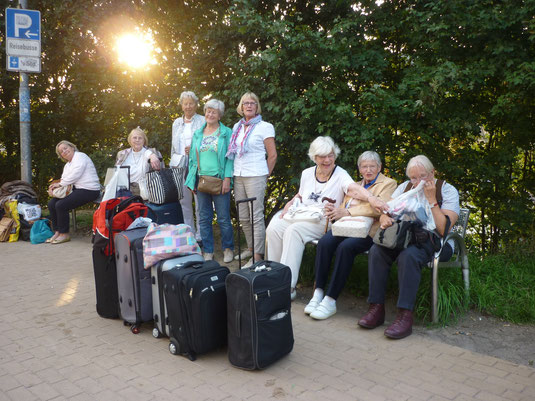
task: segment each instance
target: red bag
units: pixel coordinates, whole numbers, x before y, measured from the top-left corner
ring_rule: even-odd
[[[137,217],[146,217],[148,213],[148,208],[143,202],[141,196],[134,196],[130,197],[123,197],[110,199],[101,203],[93,216],[93,224],[92,228],[93,236],[93,247],[103,249],[104,254],[108,256],[114,254],[114,238],[116,234],[125,230]]]

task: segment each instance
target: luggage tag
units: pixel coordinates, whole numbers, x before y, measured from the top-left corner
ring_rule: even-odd
[[[270,271],[271,269],[271,267],[269,266],[267,266],[261,262],[259,262],[260,264],[255,267],[253,271],[256,272],[266,271]]]

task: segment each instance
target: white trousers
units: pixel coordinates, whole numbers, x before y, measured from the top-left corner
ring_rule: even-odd
[[[188,187],[184,186],[183,189],[183,197],[180,201],[181,206],[185,224],[190,226],[194,234],[197,241],[201,241],[200,229],[199,222],[200,222],[198,206],[197,197],[193,195],[191,191]],[[196,225],[195,222],[193,212],[193,206],[192,202],[195,197],[195,213]]]
[[[291,288],[295,288],[297,282],[303,254],[306,243],[322,237],[325,232],[325,219],[317,223],[304,222],[292,223],[280,218],[280,210],[271,220],[266,230],[267,244],[267,257],[269,260],[279,262],[290,267],[292,274]]]
[[[241,203],[239,207],[239,219],[244,232],[248,248],[252,249],[253,235],[254,233],[254,253],[263,255],[265,252],[265,231],[264,208],[264,199],[267,182],[267,175],[262,176],[248,177],[234,176],[234,197],[236,201],[247,198],[256,197],[256,199],[253,203],[253,221],[254,231],[251,226],[249,203]]]

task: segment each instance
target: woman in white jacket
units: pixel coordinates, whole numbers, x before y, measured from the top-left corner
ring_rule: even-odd
[[[180,96],[179,101],[184,114],[183,116],[178,118],[173,122],[172,129],[172,145],[170,167],[189,166],[189,155],[193,133],[205,124],[205,117],[196,113],[199,103],[198,97],[192,91],[183,91]],[[184,186],[183,191],[183,197],[180,201],[185,224],[189,225],[194,233],[198,242],[201,241],[199,222],[200,222],[197,196],[192,194],[190,190]],[[193,200],[195,197],[195,213],[196,225],[195,225],[193,213]],[[188,175],[186,170],[185,177]]]
[[[94,165],[90,158],[84,153],[78,151],[75,145],[68,141],[62,140],[56,145],[56,153],[60,159],[66,162],[60,182],[54,183],[49,186],[48,193],[52,198],[48,204],[54,235],[45,242],[54,244],[58,244],[70,241],[69,228],[69,211],[97,199],[100,194],[100,182]],[[55,188],[72,185],[72,192],[67,196],[63,198],[54,198],[52,192]]]

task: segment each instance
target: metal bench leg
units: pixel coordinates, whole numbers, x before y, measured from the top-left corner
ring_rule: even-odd
[[[71,217],[73,228],[73,232],[76,232],[76,224],[77,226],[76,219],[76,209],[71,209]]]
[[[438,268],[439,258],[437,257],[433,259],[432,274],[432,322],[437,324],[438,320]]]
[[[463,279],[465,290],[465,296],[466,300],[465,301],[468,306],[470,299],[470,291],[469,286],[470,288],[469,275],[469,265],[468,258],[465,253],[462,259],[462,271]]]

